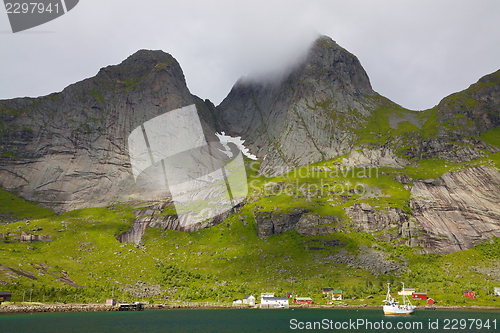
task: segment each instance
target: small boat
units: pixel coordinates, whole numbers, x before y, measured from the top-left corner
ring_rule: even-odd
[[[402,292],[403,296],[403,305],[400,305],[398,301],[391,297],[390,292],[390,285],[388,282],[388,290],[386,298],[384,301],[385,305],[383,306],[383,310],[385,315],[411,315],[415,313],[416,306],[412,305],[407,295],[405,294],[404,283],[403,284]]]

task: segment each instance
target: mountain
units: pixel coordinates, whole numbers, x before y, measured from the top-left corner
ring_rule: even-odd
[[[61,92],[38,98],[22,98],[0,101],[0,252],[0,284],[11,290],[17,302],[28,288],[36,301],[93,302],[119,292],[125,299],[158,302],[194,301],[199,302],[231,301],[249,294],[256,295],[270,286],[281,296],[287,289],[313,297],[315,302],[327,305],[320,288],[327,286],[343,290],[346,304],[382,304],[385,283],[407,282],[410,287],[426,289],[439,305],[497,305],[490,288],[500,282],[500,71],[485,76],[465,90],[444,98],[436,107],[422,111],[407,110],[375,92],[357,58],[324,35],[315,41],[304,59],[279,76],[241,78],[219,107],[190,94],[178,62],[165,52],[140,50],[118,65],[101,69],[96,76],[74,84]],[[216,141],[215,131],[241,137],[259,160],[245,160],[248,194],[238,206],[188,229],[181,226],[170,196],[138,188],[131,165],[128,137],[139,126],[165,112],[195,104],[206,141]],[[476,290],[478,300],[463,300],[464,289]],[[241,178],[229,173],[230,183]]]
[[[102,68],[95,77],[73,84],[60,93],[38,98],[23,98],[0,101],[1,140],[0,145],[0,186],[17,195],[59,212],[80,208],[129,203],[134,205],[135,224],[117,239],[139,243],[147,227],[192,231],[218,224],[231,215],[231,211],[189,229],[180,226],[169,196],[141,189],[135,185],[130,163],[127,138],[132,131],[146,121],[177,108],[195,103],[207,141],[217,141],[213,133],[220,131],[243,138],[250,149],[261,160],[247,163],[250,192],[241,213],[250,212],[259,236],[264,237],[293,230],[308,236],[357,231],[373,235],[377,240],[413,246],[423,253],[447,253],[464,250],[500,234],[500,176],[498,172],[500,93],[500,71],[484,77],[464,91],[445,97],[436,107],[423,111],[414,111],[403,108],[375,92],[359,60],[328,37],[322,35],[311,46],[306,57],[285,72],[275,76],[241,78],[218,107],[189,93],[180,65],[172,56],[161,51],[139,51],[118,65]]]
[[[403,238],[410,245],[421,248],[423,252],[448,253],[467,249],[494,236],[500,236],[500,176],[495,163],[484,163],[489,156],[498,152],[499,146],[481,136],[498,128],[500,111],[500,71],[487,75],[464,91],[446,97],[434,108],[423,111],[411,111],[392,102],[372,90],[368,77],[356,57],[339,46],[328,37],[322,36],[313,43],[305,60],[283,77],[273,80],[240,78],[223,102],[217,107],[223,127],[232,135],[240,135],[246,139],[251,150],[263,159],[258,173],[270,176],[286,175],[290,170],[316,163],[327,165],[321,171],[339,168],[389,168],[385,173],[400,181],[401,198],[395,199],[394,190],[382,188],[383,180],[371,181],[355,180],[364,190],[369,189],[370,193],[356,196],[344,194],[337,208],[342,207],[343,212],[334,214],[330,220],[347,220],[358,226],[360,231],[378,233],[380,238],[391,241]],[[260,232],[265,235],[292,229],[301,230],[302,213],[280,214],[280,207],[277,212],[266,209],[256,218]],[[279,186],[286,187],[292,183],[289,179]],[[327,163],[341,156],[339,162]]]
[[[350,152],[357,141],[353,130],[358,128],[360,121],[371,114],[373,109],[379,104],[377,100],[378,94],[373,91],[368,77],[357,58],[341,47],[328,37],[322,36],[313,43],[305,60],[290,70],[284,77],[264,79],[241,78],[235,85],[229,94],[217,108],[223,128],[231,135],[242,136],[252,151],[259,157],[265,158],[260,170],[267,175],[283,174],[297,167],[322,160],[328,160]]]
[[[68,86],[61,92],[38,98],[22,98],[0,101],[0,186],[26,199],[35,201],[58,212],[87,207],[104,206],[114,202],[159,200],[156,195],[136,187],[131,171],[127,139],[132,130],[146,121],[166,112],[192,104],[196,105],[204,131],[211,142],[215,140],[214,106],[209,102],[205,102],[189,93],[183,73],[177,61],[170,55],[161,51],[140,50],[118,65],[102,68],[96,76]]]
[[[241,78],[217,109],[223,127],[231,135],[241,135],[254,153],[264,159],[259,172],[268,175],[283,174],[297,167],[334,158],[357,150],[364,155],[360,148],[369,147],[373,156],[373,150],[388,149],[402,151],[402,156],[410,160],[439,157],[461,162],[476,158],[481,153],[475,148],[483,148],[483,143],[470,141],[470,136],[477,136],[499,126],[499,71],[484,77],[465,91],[446,97],[434,108],[421,112],[407,110],[373,91],[368,77],[357,58],[326,36],[322,36],[313,43],[305,60],[297,65],[282,77],[271,79]],[[454,142],[458,140],[466,145],[459,148]]]

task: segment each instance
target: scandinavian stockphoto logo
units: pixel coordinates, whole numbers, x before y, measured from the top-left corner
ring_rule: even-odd
[[[79,0],[41,0],[29,1],[4,0],[5,6],[13,33],[19,32],[25,30],[44,24],[61,16],[68,12],[78,4]]]
[[[136,185],[152,192],[157,191],[159,195],[164,196],[169,193],[172,197],[179,220],[179,226],[187,230],[195,224],[200,223],[227,211],[244,200],[248,192],[247,180],[242,153],[235,143],[222,140],[218,142],[207,142],[198,115],[195,105],[189,105],[160,115],[144,123],[132,131],[128,138],[129,154],[132,170]]]

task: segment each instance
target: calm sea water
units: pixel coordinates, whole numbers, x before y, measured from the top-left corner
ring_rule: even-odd
[[[135,332],[279,332],[306,331],[309,327],[312,331],[363,332],[500,332],[500,311],[438,310],[417,310],[417,315],[406,317],[385,317],[380,309],[296,309],[292,310],[272,309],[188,309],[190,310],[148,310],[140,312],[56,313],[0,315],[0,333],[35,332]],[[313,322],[317,322],[315,330]]]

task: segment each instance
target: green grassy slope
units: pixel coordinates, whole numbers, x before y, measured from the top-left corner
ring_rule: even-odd
[[[115,237],[130,227],[134,218],[131,207],[112,207],[77,210],[62,215],[45,217],[43,209],[39,219],[31,218],[29,225],[24,221],[0,225],[0,234],[27,232],[42,235],[51,235],[52,242],[19,243],[11,236],[0,248],[0,281],[9,282],[3,289],[14,291],[14,301],[21,301],[23,292],[31,291],[33,301],[84,302],[102,302],[113,293],[128,300],[142,299],[130,290],[139,280],[148,286],[161,284],[161,294],[143,299],[154,302],[197,301],[226,301],[267,290],[283,295],[286,291],[294,291],[303,296],[311,296],[320,304],[327,301],[321,295],[321,287],[342,288],[349,304],[379,304],[385,293],[384,283],[405,281],[409,287],[415,287],[421,290],[430,289],[429,293],[439,304],[500,305],[495,297],[489,296],[493,287],[500,283],[498,276],[488,276],[486,268],[500,261],[500,240],[496,239],[494,244],[484,244],[470,250],[444,256],[414,254],[415,250],[402,245],[378,241],[370,234],[353,232],[346,226],[346,232],[322,236],[303,236],[294,231],[261,239],[257,235],[253,211],[257,209],[290,209],[286,203],[290,198],[285,194],[258,198],[254,201],[219,225],[193,233],[185,233],[171,230],[147,229],[141,245],[120,244]],[[392,259],[409,261],[409,270],[398,275],[374,275],[368,271],[328,262],[324,258],[343,249],[355,254],[362,245],[384,250]],[[405,191],[392,179],[393,175],[384,175],[376,185],[395,196],[373,199],[384,205],[404,206],[409,198]],[[344,210],[328,205],[328,198],[298,198],[297,207],[306,207],[319,214],[342,216]],[[264,183],[291,180],[293,174],[271,179],[252,178],[262,187]],[[475,289],[480,298],[473,301],[464,298],[461,293],[464,289]],[[57,279],[66,275],[82,288],[75,288]],[[322,246],[323,240],[336,240],[340,246]],[[318,177],[300,179],[305,183],[318,183]],[[14,274],[5,267],[26,273],[29,277]],[[353,193],[347,202],[356,202],[360,198]],[[353,183],[360,180],[352,177],[347,180]],[[369,294],[375,295],[374,299],[364,299]]]

